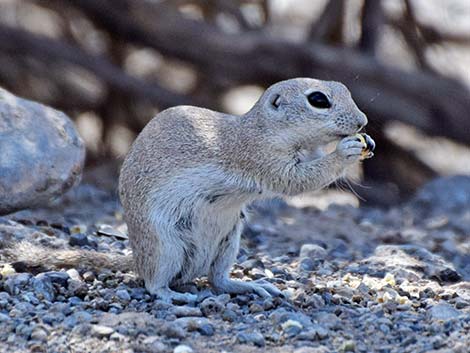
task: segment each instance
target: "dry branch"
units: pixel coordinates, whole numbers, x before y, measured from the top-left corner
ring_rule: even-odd
[[[414,55],[416,61],[420,68],[425,71],[432,71],[432,69],[428,62],[426,58],[426,54],[427,44],[424,40],[420,33],[415,12],[413,6],[409,0],[405,0],[404,25],[400,27],[400,29],[406,42],[412,51]]]
[[[362,51],[371,55],[375,55],[377,45],[379,41],[381,28],[382,30],[383,17],[382,0],[364,0],[361,17],[362,27],[361,25],[362,31],[361,36],[359,42],[359,49]]]
[[[322,42],[338,43],[342,42],[343,36],[344,15],[345,5],[345,0],[330,0],[325,6],[317,21],[311,26],[309,33],[309,41]]]
[[[110,1],[76,0],[69,4],[81,10],[98,26],[126,40],[156,49],[165,55],[192,63],[202,73],[212,80],[227,80],[233,83],[248,83],[269,84],[282,79],[298,76],[310,76],[341,81],[350,87],[359,104],[370,116],[373,121],[384,123],[390,119],[396,119],[416,126],[431,134],[450,137],[465,143],[470,143],[470,120],[466,118],[470,107],[470,95],[467,89],[458,81],[423,72],[407,72],[381,64],[369,56],[347,48],[336,48],[318,44],[297,44],[271,37],[265,34],[249,32],[238,34],[228,34],[211,25],[181,17],[178,13],[160,11],[157,16],[152,12],[152,21],[148,18],[137,21],[127,14],[117,12]],[[143,1],[128,2],[131,9],[141,6],[150,6]]]
[[[189,97],[182,96],[171,92],[154,83],[147,82],[129,75],[105,59],[101,57],[94,56],[85,52],[77,47],[52,39],[43,36],[39,36],[23,30],[2,25],[0,25],[0,50],[11,55],[19,55],[33,57],[46,63],[55,63],[70,64],[78,66],[88,70],[113,88],[130,96],[137,97],[153,102],[161,107],[166,107],[188,103],[192,101]]]

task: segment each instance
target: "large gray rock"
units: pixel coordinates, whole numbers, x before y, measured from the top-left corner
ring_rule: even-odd
[[[455,213],[465,212],[470,206],[470,176],[466,175],[458,175],[454,176],[448,176],[437,178],[424,185],[410,201],[409,205],[426,216],[434,214],[450,212],[451,213]]]
[[[80,180],[84,162],[85,152],[83,143],[69,118],[64,114],[44,105],[17,97],[0,88],[0,214],[6,214],[22,209],[42,205],[59,196],[74,185]]]

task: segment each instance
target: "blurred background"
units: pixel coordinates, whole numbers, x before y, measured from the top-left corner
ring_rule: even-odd
[[[360,185],[354,188],[367,202],[390,205],[404,199],[426,181],[438,175],[470,174],[470,2],[466,0],[162,0],[0,0],[0,85],[18,95],[38,101],[62,110],[73,118],[87,146],[87,169],[106,168],[112,174],[117,172],[120,161],[139,132],[151,118],[160,111],[174,105],[191,104],[227,112],[241,114],[247,111],[266,87],[280,80],[301,76],[340,81],[347,85],[359,106],[369,117],[367,131],[377,142],[376,156],[364,164]]]

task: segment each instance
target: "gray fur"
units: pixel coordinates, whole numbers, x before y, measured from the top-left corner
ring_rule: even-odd
[[[254,292],[264,297],[280,294],[279,290],[267,283],[243,282],[229,279],[229,271],[236,258],[240,241],[242,209],[252,201],[275,196],[296,194],[324,187],[343,174],[346,168],[361,159],[362,143],[351,137],[342,139],[333,153],[312,160],[302,161],[301,152],[314,150],[343,136],[355,134],[367,121],[365,115],[355,105],[348,90],[340,83],[298,78],[277,83],[269,88],[250,111],[242,116],[234,116],[196,107],[180,106],[163,111],[148,124],[135,141],[123,164],[120,177],[120,195],[129,231],[129,236],[138,273],[142,276],[149,291],[163,298],[189,301],[194,299],[193,295],[170,291],[169,286],[183,284],[206,274],[216,291],[233,293]],[[331,109],[318,109],[309,105],[306,95],[314,91],[322,91],[331,99]]]

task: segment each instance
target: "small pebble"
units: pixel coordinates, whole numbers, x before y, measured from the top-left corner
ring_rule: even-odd
[[[82,279],[82,278],[79,273],[76,269],[73,268],[66,271],[66,272],[69,276],[71,279],[76,280],[78,281]]]
[[[37,327],[33,329],[31,335],[31,339],[41,341],[46,341],[48,337],[49,334],[48,334],[47,330],[41,327]]]
[[[72,246],[77,246],[81,247],[83,246],[90,245],[88,238],[85,234],[81,233],[72,233],[70,236],[69,240],[69,244]]]
[[[131,300],[131,296],[130,296],[128,291],[124,289],[121,289],[116,291],[116,295],[120,300],[125,301],[129,301]]]
[[[252,332],[242,332],[237,334],[237,340],[239,343],[246,344],[253,344],[256,346],[260,347],[264,347],[265,345],[265,340],[262,334],[256,331]]]
[[[198,317],[202,316],[202,312],[200,308],[196,307],[184,306],[174,306],[171,311],[176,317]]]
[[[224,307],[224,303],[218,298],[210,297],[201,302],[200,305],[200,309],[204,316],[210,316],[221,312]]]
[[[186,345],[179,345],[174,348],[173,353],[193,353],[193,349],[190,347]]]
[[[113,332],[110,336],[110,339],[114,341],[122,342],[125,341],[126,337],[123,335],[117,332]]]
[[[163,327],[162,332],[164,335],[170,338],[182,339],[186,337],[186,330],[180,325],[173,323],[168,323]]]
[[[263,306],[264,305],[262,305],[258,303],[254,303],[250,305],[249,308],[250,313],[256,313],[263,312],[265,310]]]
[[[83,273],[83,279],[87,282],[93,282],[96,278],[94,273],[90,271],[86,271],[88,272]]]
[[[46,272],[40,275],[44,275],[50,279],[52,283],[56,283],[63,287],[67,287],[67,282],[70,277],[68,273],[67,272],[53,271],[49,271],[51,272]]]
[[[301,331],[302,331],[303,327],[301,323],[297,321],[289,319],[281,324],[282,331],[283,331],[286,336],[291,337],[298,335]]]
[[[429,313],[432,318],[436,320],[450,320],[456,318],[458,318],[461,314],[461,312],[453,307],[453,306],[444,302],[433,306],[430,310]]]
[[[10,317],[9,316],[5,314],[0,312],[0,322],[6,322],[10,321]]]
[[[91,330],[92,335],[99,337],[99,338],[106,337],[110,336],[114,331],[114,329],[110,327],[101,325],[92,325]]]
[[[225,309],[222,314],[222,318],[224,321],[233,322],[237,320],[238,319],[238,315],[233,310]]]
[[[309,258],[313,260],[322,260],[326,258],[327,256],[327,251],[322,247],[318,245],[314,244],[303,244],[300,250],[299,257],[301,259],[305,258]]]
[[[316,264],[316,262],[311,258],[307,257],[305,258],[301,258],[300,262],[299,263],[299,269],[301,270],[308,271],[312,271],[317,267]]]
[[[354,352],[356,347],[356,345],[354,341],[350,340],[343,343],[340,349],[341,352]]]

